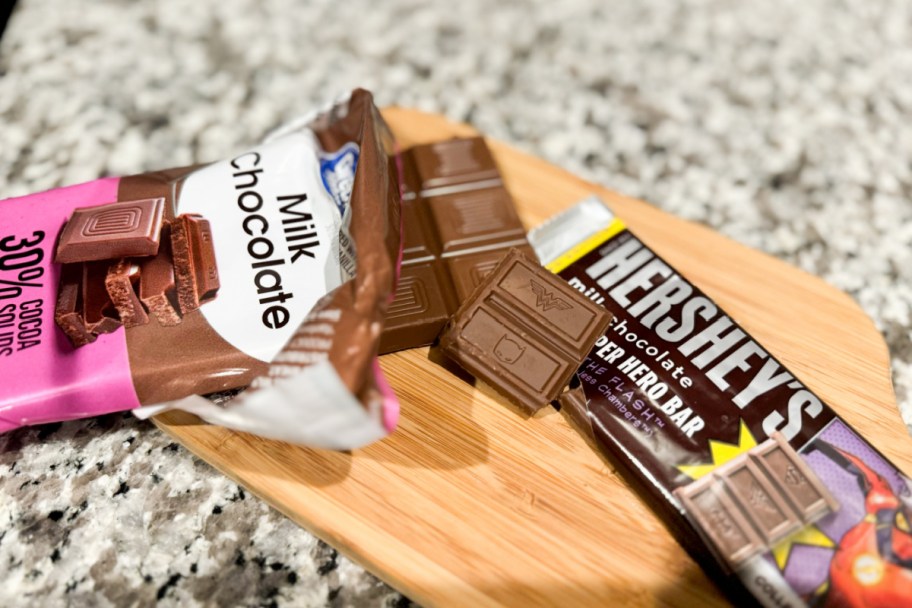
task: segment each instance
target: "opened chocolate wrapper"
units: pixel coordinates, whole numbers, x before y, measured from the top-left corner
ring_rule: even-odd
[[[142,418],[175,408],[191,412],[212,423],[294,443],[340,449],[356,448],[387,435],[396,425],[399,405],[380,373],[376,358],[385,310],[392,294],[400,248],[400,192],[394,140],[367,91],[357,90],[343,100],[274,134],[263,144],[214,164],[105,179],[0,202],[0,430],[131,409]],[[200,395],[250,387],[233,399],[217,403]]]
[[[912,482],[711,300],[627,229],[626,225],[594,197],[576,205],[528,234],[541,261],[578,291],[614,314],[609,328],[590,351],[570,388],[559,398],[560,406],[661,518],[678,541],[737,605],[788,606],[912,606]]]

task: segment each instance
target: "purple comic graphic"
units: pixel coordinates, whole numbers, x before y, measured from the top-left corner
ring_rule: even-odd
[[[840,509],[775,546],[771,556],[789,583],[811,606],[824,608],[905,606],[912,595],[912,535],[909,522],[912,517],[912,494],[909,481],[840,420],[835,420],[802,450],[802,456],[840,503]]]

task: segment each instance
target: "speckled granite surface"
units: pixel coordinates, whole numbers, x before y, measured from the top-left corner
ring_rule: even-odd
[[[662,0],[528,2],[488,2],[472,0],[434,4],[418,1],[168,0],[140,3],[129,0],[21,0],[0,48],[0,196],[12,196],[98,177],[217,159],[256,140],[270,128],[357,84],[375,90],[380,104],[396,103],[445,113],[584,176],[704,224],[810,271],[851,294],[877,323],[891,349],[897,394],[907,421],[912,421],[912,165],[912,52],[909,47],[912,6],[902,1],[871,3],[864,0],[745,3],[695,0],[672,6]],[[0,439],[0,605],[373,605],[401,605],[407,601],[165,438],[149,424],[116,414],[95,420],[17,431]]]

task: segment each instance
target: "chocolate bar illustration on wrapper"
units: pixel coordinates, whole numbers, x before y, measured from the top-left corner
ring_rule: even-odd
[[[690,484],[674,491],[687,511],[725,559],[735,566],[777,544],[804,527],[837,510],[839,504],[816,475],[779,433],[774,433],[770,439],[730,461]]]
[[[57,260],[63,260],[55,320],[76,348],[93,342],[98,335],[115,331],[118,327],[132,328],[150,323],[150,315],[163,327],[172,327],[181,323],[182,317],[215,297],[219,288],[218,271],[209,221],[197,215],[181,215],[171,220],[163,219],[165,206],[163,198],[121,202],[76,209],[62,231],[57,248]]]
[[[185,313],[195,310],[204,302],[214,298],[219,286],[219,282],[212,241],[212,232],[208,221],[196,215],[183,215],[175,219],[171,227],[171,240],[177,298],[181,311]]]
[[[140,262],[139,292],[139,298],[159,324],[163,326],[174,326],[181,322],[181,316],[177,298],[174,262],[172,256],[170,225],[165,225],[162,230],[161,246],[158,254]]]

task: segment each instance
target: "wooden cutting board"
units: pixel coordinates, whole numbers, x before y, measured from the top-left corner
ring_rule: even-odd
[[[187,414],[171,413],[155,418],[156,425],[203,459],[414,600],[427,605],[585,606],[724,605],[725,601],[641,501],[571,427],[563,416],[550,408],[527,420],[484,385],[474,385],[429,359],[429,349],[422,348],[381,357],[381,364],[402,403],[402,422],[393,437],[351,454],[307,449],[202,424]],[[887,347],[872,323],[848,296],[810,275],[695,224],[672,217],[640,201],[615,194],[496,141],[489,142],[526,226],[531,227],[588,195],[597,194],[625,219],[632,231],[712,297],[766,347],[907,473],[912,473],[912,442],[898,414],[891,384]],[[476,133],[470,127],[411,110],[392,108],[383,113],[403,146]]]

